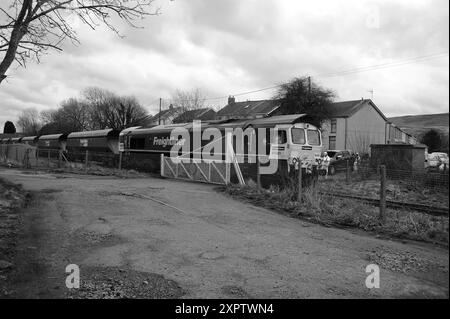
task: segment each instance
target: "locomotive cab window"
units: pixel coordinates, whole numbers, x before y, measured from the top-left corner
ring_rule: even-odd
[[[291,131],[292,138],[292,142],[295,144],[301,144],[301,145],[305,144],[305,134],[304,129],[298,128],[292,128]]]
[[[320,135],[319,131],[315,130],[307,130],[307,132],[308,144],[312,146],[321,146]]]
[[[286,130],[277,130],[274,139],[273,144],[286,144],[287,142],[287,135]]]
[[[131,137],[130,140],[130,148],[133,149],[145,149],[145,138],[135,138]]]

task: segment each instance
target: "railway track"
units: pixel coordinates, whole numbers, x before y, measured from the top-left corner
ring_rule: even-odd
[[[399,208],[412,210],[422,212],[429,215],[437,216],[441,216],[448,217],[449,215],[449,208],[432,206],[414,203],[408,203],[390,200],[386,200],[386,207],[391,208]],[[338,193],[321,192],[322,195],[332,196],[336,197],[347,198],[363,201],[375,206],[379,206],[379,199],[367,197],[353,195]]]

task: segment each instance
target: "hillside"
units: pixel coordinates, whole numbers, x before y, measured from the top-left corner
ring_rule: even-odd
[[[410,134],[418,136],[427,131],[431,129],[435,129],[440,131],[448,135],[449,133],[449,113],[441,113],[440,114],[412,115],[396,117],[389,118],[389,122],[390,121]]]

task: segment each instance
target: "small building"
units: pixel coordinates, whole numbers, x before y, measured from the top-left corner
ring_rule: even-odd
[[[419,144],[414,145],[408,144],[374,144],[370,145],[371,151],[371,167],[377,167],[380,165],[385,165],[387,170],[388,174],[401,177],[401,175],[409,172],[422,173],[425,171],[425,156],[426,146]]]
[[[331,150],[348,150],[362,154],[369,154],[371,144],[416,144],[417,140],[390,122],[383,113],[373,101],[369,99],[362,99],[360,100],[346,101],[334,103],[329,106],[332,119],[323,123],[322,130],[324,143],[324,147]]]
[[[172,121],[174,124],[179,123],[187,123],[191,122],[195,120],[204,121],[209,121],[214,120],[216,116],[216,112],[213,109],[209,108],[200,108],[202,109],[189,110],[184,112],[180,114]]]
[[[417,138],[409,134],[399,127],[395,125],[396,124],[390,122],[388,126],[388,138],[387,143],[398,144],[413,144],[413,145],[418,143]]]
[[[229,96],[228,100],[228,104],[223,108],[217,112],[216,116],[216,120],[241,119],[252,119],[261,118],[265,117],[270,116],[281,106],[281,102],[278,100],[266,100],[252,101],[236,102],[234,97]]]
[[[371,99],[362,99],[358,100],[346,101],[334,103],[329,106],[332,119],[322,124],[323,145],[325,149],[334,150],[348,150],[362,154],[369,153],[371,144],[385,144],[388,140],[388,121],[386,117]]]
[[[148,124],[149,126],[156,125],[165,125],[172,124],[174,119],[175,118],[184,111],[181,107],[175,107],[171,104],[168,109],[164,110],[163,110],[155,115],[150,119]]]

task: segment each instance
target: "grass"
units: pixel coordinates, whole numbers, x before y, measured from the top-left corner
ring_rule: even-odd
[[[304,189],[302,205],[297,202],[297,190],[293,187],[281,188],[273,185],[268,189],[259,190],[253,181],[248,181],[247,186],[229,185],[223,191],[235,198],[247,201],[255,205],[271,209],[290,217],[303,219],[312,222],[328,226],[352,228],[360,229],[371,233],[380,234],[405,239],[409,239],[434,243],[448,247],[449,234],[448,217],[435,217],[418,212],[396,209],[387,209],[387,221],[381,225],[379,218],[379,208],[363,202],[351,199],[335,197],[321,194],[318,189],[313,187]]]

